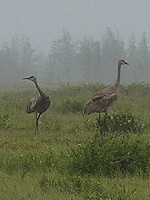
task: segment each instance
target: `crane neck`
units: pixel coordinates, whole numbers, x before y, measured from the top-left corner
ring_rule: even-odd
[[[115,85],[117,87],[119,87],[120,83],[120,79],[121,69],[121,65],[118,64],[118,72],[117,79]]]
[[[34,82],[36,87],[38,90],[41,96],[46,96],[46,95],[40,88],[37,83],[38,82]]]

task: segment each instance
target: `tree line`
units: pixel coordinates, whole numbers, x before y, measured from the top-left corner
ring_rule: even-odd
[[[62,37],[53,41],[48,54],[43,53],[39,48],[33,48],[29,39],[28,38],[20,39],[13,37],[12,41],[8,44],[3,44],[0,49],[0,83],[5,84],[9,81],[12,85],[18,83],[17,80],[20,81],[20,78],[26,75],[37,75],[46,85],[71,84],[97,83],[103,83],[107,84],[111,83],[115,80],[117,72],[117,63],[120,58],[127,60],[130,66],[125,69],[122,69],[122,83],[150,82],[150,54],[146,34],[144,31],[139,42],[137,44],[134,33],[132,33],[129,39],[129,43],[125,46],[123,39],[120,38],[119,33],[113,33],[111,29],[108,28],[105,33],[101,41],[94,40],[94,39],[85,37],[81,40],[73,42],[69,32],[63,31]]]

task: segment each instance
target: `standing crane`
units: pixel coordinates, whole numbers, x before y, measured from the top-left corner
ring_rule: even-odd
[[[99,113],[99,115],[98,122],[100,126],[100,113],[104,112],[105,113],[105,121],[106,119],[107,113],[110,106],[114,104],[118,97],[118,89],[120,84],[120,80],[121,66],[124,65],[130,65],[124,60],[119,60],[118,63],[118,73],[116,82],[112,85],[100,91],[95,94],[90,102],[86,105],[84,110],[84,114],[88,115],[92,113]]]
[[[35,136],[38,132],[39,134],[39,127],[38,125],[39,119],[42,113],[44,113],[49,107],[51,102],[49,98],[50,97],[46,95],[39,87],[37,83],[37,80],[35,76],[31,76],[27,78],[22,78],[25,79],[30,80],[35,83],[35,85],[38,90],[40,95],[39,97],[35,97],[31,98],[29,104],[27,106],[26,112],[29,114],[34,112],[36,115],[36,121]]]

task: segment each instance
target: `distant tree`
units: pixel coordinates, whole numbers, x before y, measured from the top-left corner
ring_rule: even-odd
[[[0,64],[2,64],[2,68],[6,69],[4,70],[7,74],[8,70],[7,72],[8,69],[11,70],[11,76],[12,74],[15,70],[18,70],[19,64],[19,53],[17,39],[16,41],[13,37],[11,44],[9,45],[5,44],[5,46],[4,44],[0,52],[1,56],[1,60]]]
[[[117,33],[117,36],[112,32],[110,28],[108,28],[106,32],[104,38],[103,36],[102,47],[102,53],[103,59],[108,60],[112,61],[111,62],[115,60],[116,58],[121,57],[125,54],[124,45],[124,43],[121,39],[120,41],[119,33]]]
[[[150,64],[150,60],[149,56],[150,56],[149,52],[149,48],[148,47],[146,35],[145,31],[144,31],[140,42],[139,44],[138,55],[139,67],[138,67],[140,75],[141,81],[144,81],[149,82],[150,80],[150,74],[149,76],[150,72],[149,66]]]
[[[4,44],[1,49],[0,52],[0,63],[1,75],[0,73],[1,80],[4,79],[2,82],[5,84],[6,80],[10,79],[12,83],[17,83],[18,77],[22,77],[27,74],[29,75],[32,74],[39,75],[44,77],[46,75],[42,72],[44,72],[44,66],[43,68],[44,63],[42,55],[42,53],[40,52],[35,51],[32,47],[28,39],[20,40],[16,37],[13,37],[12,40],[8,46],[8,44]]]
[[[97,81],[99,76],[98,75],[98,71],[100,74],[100,43],[99,41],[95,41],[92,39],[87,39],[85,36],[83,41],[80,41],[80,50],[78,52],[78,56],[80,68],[80,77],[82,73],[82,80],[88,83],[89,82],[95,82]]]
[[[140,74],[138,72],[138,50],[136,44],[135,35],[136,34],[132,33],[130,39],[129,38],[129,43],[127,51],[127,55],[128,61],[132,67],[131,66],[130,70],[127,70],[128,77],[128,81],[131,82],[137,82],[135,81],[139,80],[139,76]]]
[[[128,59],[131,60],[136,60],[137,58],[137,49],[135,40],[135,36],[134,33],[132,33],[131,38],[129,40],[129,45],[127,55],[128,55]]]
[[[94,82],[100,82],[101,76],[101,51],[100,42],[98,41],[93,41],[92,56],[93,57],[92,62],[93,70]]]
[[[6,71],[7,73],[9,69],[10,70],[11,61],[10,56],[11,55],[10,51],[10,47],[6,44],[4,45],[3,45],[1,50],[0,53],[0,64],[1,74],[2,72],[5,77],[6,73]]]
[[[32,47],[29,40],[30,39],[26,39],[26,37],[24,41],[22,41],[21,58],[22,72],[25,73],[26,73],[30,74],[35,72],[34,65],[34,55],[35,51]]]
[[[20,57],[19,52],[20,50],[18,38],[13,37],[12,41],[10,45],[10,49],[11,59],[11,65],[12,65],[14,70],[19,70],[20,68],[19,63],[20,65],[19,59],[19,55]]]
[[[45,54],[41,51],[39,51],[35,50],[34,57],[33,67],[34,69],[32,73],[35,73],[36,76],[37,74],[38,78],[39,76],[42,82],[42,80],[44,81],[46,77],[46,60],[47,62]]]
[[[91,82],[90,81],[92,70],[92,65],[91,67],[92,61],[92,56],[91,45],[90,41],[85,38],[87,37],[84,37],[84,40],[80,42],[80,50],[79,54],[80,68],[81,69],[80,73],[84,74],[83,75],[82,79],[87,82]]]
[[[116,70],[117,72],[116,64],[120,58],[124,58],[126,57],[126,53],[124,48],[124,44],[123,40],[120,40],[118,32],[116,37],[113,32],[112,32],[110,28],[108,28],[102,41],[101,50],[102,68],[103,78],[103,82],[108,83],[112,82],[113,79],[114,81],[114,76],[116,76]]]
[[[147,41],[146,34],[144,30],[140,43],[139,44],[139,55],[141,59],[142,60],[146,62],[149,60],[149,51]]]
[[[18,39],[13,37],[12,41],[11,41],[10,45],[6,44],[3,45],[0,51],[0,68],[1,72],[0,74],[0,78],[3,83],[3,85],[7,83],[7,80],[15,81],[20,72],[19,71],[19,52]]]
[[[64,31],[63,30],[63,35],[61,39],[57,39],[57,40],[53,42],[53,44],[51,48],[51,51],[49,55],[49,59],[47,67],[47,71],[49,72],[49,75],[51,82],[56,82],[56,80],[60,82],[61,83],[66,83],[71,81],[72,79],[72,73],[74,62],[74,46],[71,42],[71,37],[69,33]]]
[[[62,37],[53,41],[49,54],[47,55],[41,52],[40,48],[33,48],[29,39],[28,38],[18,39],[17,37],[13,37],[10,44],[3,44],[0,49],[0,83],[4,83],[8,84],[8,79],[18,84],[17,82],[18,78],[28,74],[28,75],[33,74],[37,76],[41,79],[40,81],[47,79],[47,84],[64,84],[68,83],[75,84],[96,82],[108,84],[113,82],[117,73],[117,65],[118,59],[123,58],[129,62],[130,66],[130,70],[123,70],[122,82],[141,82],[143,81],[150,82],[150,54],[147,39],[144,31],[138,45],[136,42],[134,32],[129,39],[128,47],[125,51],[124,43],[122,39],[120,39],[119,33],[113,33],[109,27],[105,33],[102,41],[98,41],[91,38],[84,37],[84,38],[73,43],[69,32],[63,31]]]

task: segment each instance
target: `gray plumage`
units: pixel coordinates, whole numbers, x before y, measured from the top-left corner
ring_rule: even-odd
[[[36,77],[35,76],[31,76],[28,78],[22,78],[25,79],[30,80],[34,82],[36,87],[38,90],[40,95],[39,97],[35,97],[31,98],[31,99],[28,105],[27,106],[26,112],[30,114],[31,113],[35,112],[36,116],[36,125],[35,134],[40,132],[39,131],[38,122],[41,115],[43,113],[49,108],[51,102],[49,98],[50,97],[46,95],[39,87],[37,83]]]

